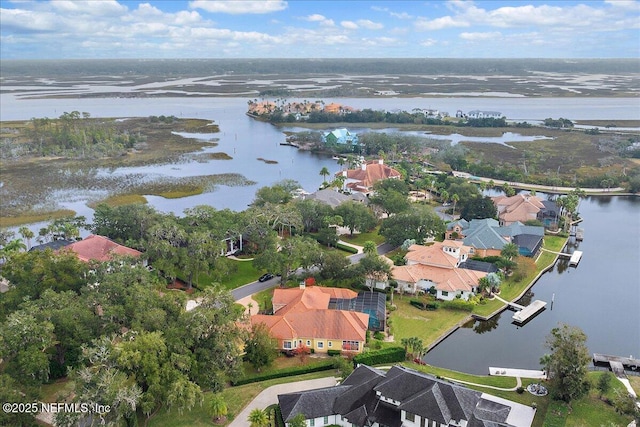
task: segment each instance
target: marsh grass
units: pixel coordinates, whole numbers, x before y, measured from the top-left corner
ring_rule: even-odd
[[[126,120],[102,119],[111,123],[120,131],[143,135],[144,142],[125,154],[112,157],[96,158],[52,158],[28,156],[0,160],[2,179],[5,184],[0,190],[2,201],[1,226],[12,226],[48,220],[67,215],[70,211],[61,211],[56,204],[65,198],[59,195],[74,197],[81,193],[89,194],[88,200],[100,198],[113,205],[143,202],[142,195],[156,195],[168,198],[178,198],[213,191],[217,185],[241,186],[254,184],[239,174],[224,174],[179,178],[159,178],[152,180],[141,174],[131,174],[123,176],[113,176],[99,172],[122,167],[160,165],[182,162],[189,153],[201,154],[211,159],[224,159],[231,158],[225,153],[198,153],[203,147],[211,147],[214,143],[193,138],[185,138],[172,132],[215,133],[219,131],[218,125],[211,125],[208,120],[194,119],[178,119],[172,123],[152,122],[147,118],[131,118]],[[17,144],[26,137],[27,122],[1,122],[0,128],[4,134],[11,134]]]
[[[146,204],[147,200],[144,196],[136,194],[129,194],[125,195],[118,195],[110,196],[104,199],[97,201],[92,201],[87,204],[90,208],[95,209],[96,206],[103,203],[108,205],[112,207],[134,204]]]
[[[256,159],[259,161],[265,162],[263,163],[268,164],[276,164],[279,162],[275,160],[270,160],[260,157]]]

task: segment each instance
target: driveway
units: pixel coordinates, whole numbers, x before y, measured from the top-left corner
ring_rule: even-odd
[[[278,403],[277,396],[280,394],[290,393],[294,392],[326,387],[335,386],[337,382],[337,378],[333,377],[322,378],[276,385],[269,387],[256,396],[233,420],[228,427],[245,427],[249,424],[247,420],[249,413],[255,408],[264,409],[269,405]]]

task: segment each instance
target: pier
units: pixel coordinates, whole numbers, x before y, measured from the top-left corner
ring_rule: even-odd
[[[593,361],[594,365],[604,365],[608,364],[614,374],[618,375],[619,374],[624,373],[624,369],[634,370],[632,371],[640,370],[640,359],[636,359],[631,356],[627,357],[600,354],[595,352],[593,355]]]
[[[541,248],[542,251],[553,253],[558,255],[559,256],[567,257],[570,258],[569,262],[569,266],[577,266],[579,263],[583,254],[583,252],[577,250],[572,253],[567,253],[559,252],[548,250],[544,248]]]
[[[539,312],[544,309],[547,303],[544,301],[538,300],[532,301],[532,303],[518,311],[512,316],[513,320],[518,323],[523,323],[527,321],[534,316]]]

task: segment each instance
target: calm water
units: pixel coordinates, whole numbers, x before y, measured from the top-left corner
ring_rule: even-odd
[[[558,261],[552,271],[544,275],[531,289],[531,300],[539,299],[548,302],[547,309],[521,328],[514,325],[511,318],[513,312],[508,310],[487,322],[473,322],[458,330],[425,356],[425,361],[430,364],[470,373],[487,375],[489,366],[509,368],[540,369],[539,358],[549,351],[544,348],[544,341],[550,330],[561,322],[580,327],[588,336],[587,346],[591,352],[640,357],[640,197],[608,197],[604,198],[589,198],[581,202],[580,212],[585,220],[580,226],[585,229],[585,238],[575,248],[584,252],[578,268],[567,267],[567,261]],[[550,306],[555,293],[554,305]]]

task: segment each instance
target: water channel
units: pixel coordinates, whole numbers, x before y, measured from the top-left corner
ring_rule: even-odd
[[[572,241],[570,250],[578,249],[584,252],[578,267],[568,267],[568,260],[560,258],[551,272],[544,274],[525,297],[525,301],[540,299],[548,303],[546,309],[524,326],[516,326],[512,321],[513,311],[507,310],[486,322],[472,321],[452,334],[427,354],[424,360],[428,364],[486,376],[489,367],[540,369],[539,358],[549,351],[544,348],[545,339],[551,329],[561,323],[580,327],[588,336],[587,345],[590,352],[640,357],[640,197],[589,197],[580,203],[580,215],[585,219],[581,226],[585,231],[584,241],[576,243]]]

